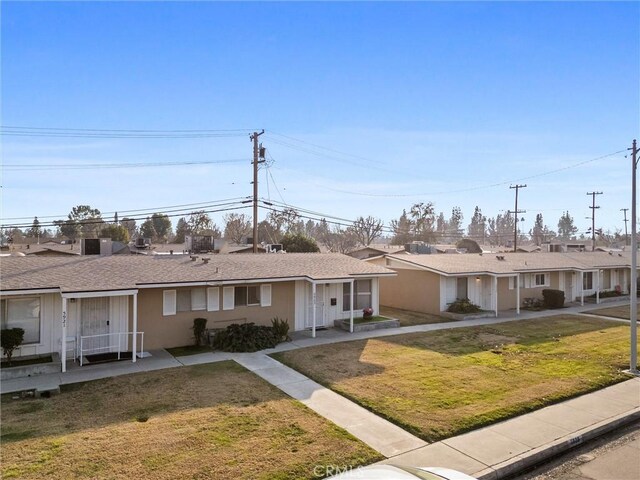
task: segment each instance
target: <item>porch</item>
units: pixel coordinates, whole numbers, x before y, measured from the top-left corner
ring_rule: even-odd
[[[333,279],[301,281],[296,282],[296,291],[295,295],[296,307],[295,331],[310,331],[313,339],[319,330],[333,327],[336,320],[348,320],[350,334],[354,332],[354,318],[360,314],[364,308],[373,308],[374,314],[378,314],[378,306],[379,290],[377,278],[349,278],[347,279]]]
[[[138,290],[118,290],[114,291],[62,293],[61,309],[62,329],[60,340],[60,356],[62,364],[61,371],[66,373],[68,365],[84,366],[89,363],[130,359],[133,364],[144,355],[144,332],[138,331],[137,322],[137,298]]]

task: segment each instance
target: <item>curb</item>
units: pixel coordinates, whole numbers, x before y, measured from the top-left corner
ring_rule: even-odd
[[[640,420],[640,406],[630,411],[602,421],[552,442],[515,457],[506,461],[472,474],[479,480],[499,480],[508,478],[538,465],[551,458],[564,453],[584,443],[595,439],[626,425]]]

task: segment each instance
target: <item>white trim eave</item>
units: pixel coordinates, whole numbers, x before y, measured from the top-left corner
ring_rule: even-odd
[[[65,292],[61,294],[63,298],[89,298],[102,297],[125,296],[134,295],[138,293],[138,289],[130,289],[126,290],[99,291],[83,292]]]
[[[271,283],[292,281],[307,280],[308,277],[301,276],[303,277],[292,277],[270,278],[248,279],[225,280],[215,281],[182,282],[164,283],[159,283],[139,284],[136,286],[140,289],[170,288],[189,287],[196,287],[200,286],[211,287],[233,285],[238,285],[258,283]]]
[[[60,293],[60,288],[48,288],[46,289],[42,289],[20,290],[12,290],[0,291],[0,296],[5,296],[26,295],[35,295],[51,293]]]

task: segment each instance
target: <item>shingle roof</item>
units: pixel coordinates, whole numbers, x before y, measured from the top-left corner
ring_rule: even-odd
[[[149,284],[282,279],[280,278],[301,277],[313,280],[346,279],[361,276],[394,275],[393,271],[340,254],[237,254],[229,255],[220,254],[207,256],[211,260],[206,264],[199,258],[192,262],[189,256],[116,256],[100,257],[96,256],[70,257],[3,257],[0,261],[0,291],[31,289],[59,288],[64,292],[92,291],[130,289]]]
[[[431,270],[445,274],[466,274],[487,273],[496,275],[532,271],[571,270],[586,270],[598,268],[631,268],[630,252],[616,253],[612,255],[602,252],[570,252],[568,253],[524,253],[478,254],[446,255],[439,254],[427,255],[392,255],[387,258],[410,263]],[[503,261],[496,257],[503,257]]]

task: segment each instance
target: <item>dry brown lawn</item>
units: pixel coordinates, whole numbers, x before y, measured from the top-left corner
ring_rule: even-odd
[[[373,450],[234,362],[223,362],[118,377],[69,386],[59,395],[46,399],[12,400],[10,396],[2,399],[2,424],[1,477],[27,479],[101,478],[116,479],[176,479],[180,478],[251,479],[314,478],[313,465],[362,465],[383,458]]]
[[[408,334],[314,347],[275,354],[278,359],[343,395],[429,441],[445,438],[629,378],[621,370],[628,367],[629,345],[629,327],[616,322],[570,315],[558,315],[550,318],[506,323],[488,326],[443,330],[435,332]]]
[[[629,320],[630,316],[630,304],[618,306],[601,308],[594,310],[590,310],[586,313],[597,315],[607,316]]]
[[[404,310],[386,306],[380,306],[380,314],[384,316],[393,318],[399,320],[402,327],[416,325],[448,322],[452,322],[456,320],[448,318],[426,313]]]

